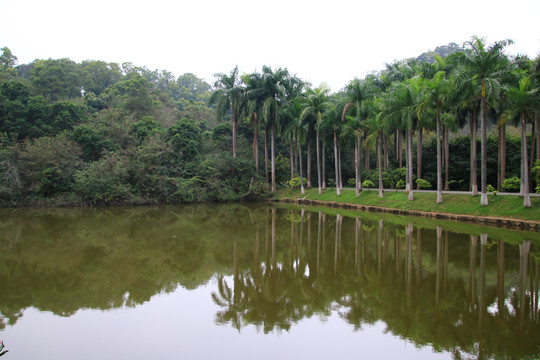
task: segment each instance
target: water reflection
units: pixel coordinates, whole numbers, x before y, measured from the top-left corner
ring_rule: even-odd
[[[536,353],[540,343],[539,302],[540,260],[538,235],[470,226],[465,230],[452,223],[418,224],[416,220],[358,213],[351,217],[329,212],[311,212],[304,209],[238,205],[208,206],[202,205],[127,209],[31,210],[3,211],[0,226],[0,332],[17,323],[28,307],[68,317],[81,309],[107,309],[134,307],[149,301],[156,294],[173,291],[180,285],[187,289],[194,289],[215,279],[216,285],[210,296],[219,309],[215,314],[215,323],[241,329],[254,326],[265,333],[287,331],[302,320],[313,317],[324,320],[336,313],[355,330],[360,331],[368,325],[384,322],[387,331],[420,347],[429,346],[438,351],[449,351],[454,358],[518,358]]]
[[[235,262],[234,267],[240,269],[229,283],[223,275],[219,277],[219,290],[212,295],[222,309],[215,317],[219,324],[230,324],[239,330],[245,326],[254,325],[266,332],[288,330],[301,319],[316,316],[324,318],[337,308],[341,317],[356,329],[383,320],[389,332],[412,341],[419,346],[428,345],[439,351],[450,351],[454,358],[513,358],[535,353],[540,343],[540,324],[538,320],[539,271],[538,250],[528,239],[517,246],[506,244],[503,239],[490,238],[486,232],[473,235],[453,233],[438,226],[433,229],[414,228],[413,222],[405,225],[384,224],[384,220],[372,221],[359,218],[345,218],[339,214],[325,217],[323,213],[313,214],[302,211],[283,213],[276,221],[276,212],[272,210],[270,230],[272,234],[271,263],[263,261],[248,266]],[[311,234],[315,230],[317,243],[312,252]],[[287,234],[276,230],[284,227],[288,221],[290,230]],[[302,236],[307,232],[307,244]]]

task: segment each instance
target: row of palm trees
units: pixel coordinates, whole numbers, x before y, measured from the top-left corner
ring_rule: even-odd
[[[481,150],[480,199],[482,205],[488,205],[487,189],[486,140],[488,118],[496,122],[499,130],[499,180],[505,177],[505,153],[506,125],[510,123],[519,124],[521,131],[521,193],[525,207],[531,207],[529,172],[534,158],[540,159],[540,56],[533,61],[521,56],[508,57],[503,50],[513,41],[505,40],[488,45],[483,38],[474,37],[464,44],[464,49],[443,59],[437,56],[433,62],[401,61],[388,65],[384,71],[351,81],[344,90],[334,94],[323,84],[316,88],[280,68],[275,70],[264,65],[261,73],[256,72],[240,76],[237,67],[229,74],[217,74],[210,102],[216,105],[218,120],[229,114],[233,129],[232,152],[236,158],[238,118],[248,118],[254,131],[253,150],[256,170],[259,169],[258,138],[260,131],[265,130],[265,167],[268,181],[268,146],[270,146],[271,190],[276,191],[275,165],[276,149],[276,136],[289,143],[292,178],[298,170],[302,180],[302,146],[307,148],[307,187],[311,187],[311,171],[312,143],[316,147],[317,183],[319,194],[326,187],[325,152],[328,144],[333,143],[336,190],[339,196],[343,184],[341,177],[341,147],[346,146],[354,147],[355,180],[357,197],[362,187],[361,174],[362,154],[365,163],[369,163],[369,149],[375,146],[379,179],[379,197],[383,196],[382,169],[388,167],[389,145],[393,138],[395,159],[402,167],[402,154],[405,149],[406,189],[410,200],[414,200],[413,187],[413,134],[417,134],[417,178],[422,178],[422,133],[432,130],[436,136],[437,158],[437,204],[442,202],[443,183],[448,187],[448,131],[469,124],[471,141],[470,189],[473,195],[478,195],[476,140],[478,119],[480,123]],[[530,156],[527,144],[527,124],[531,124],[532,136]],[[445,178],[443,182],[443,165]]]

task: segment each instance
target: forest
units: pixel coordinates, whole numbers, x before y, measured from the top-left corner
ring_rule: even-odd
[[[364,188],[404,188],[412,201],[414,188],[438,190],[437,202],[442,202],[442,190],[470,190],[483,205],[488,205],[487,193],[500,191],[519,192],[526,207],[530,207],[530,192],[540,192],[540,57],[508,56],[504,49],[513,42],[505,39],[488,45],[483,38],[474,37],[462,45],[450,44],[413,58],[387,64],[385,69],[351,80],[342,90],[332,93],[324,83],[316,87],[284,69],[262,66],[261,72],[243,73],[236,67],[226,74],[218,73],[211,85],[190,72],[177,76],[165,70],[152,70],[129,63],[120,64],[94,60],[77,63],[67,58],[40,60],[18,65],[17,57],[6,46],[0,51],[0,206],[53,206],[220,202],[261,199],[270,196],[281,187],[318,187],[320,192],[330,186],[339,194],[344,186],[356,188],[357,194]]]

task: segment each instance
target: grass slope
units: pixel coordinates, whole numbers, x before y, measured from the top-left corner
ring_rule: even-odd
[[[408,201],[408,195],[403,192],[390,191],[385,192],[382,199],[378,198],[378,191],[362,191],[357,198],[354,190],[345,189],[341,192],[341,196],[336,195],[335,189],[325,189],[320,196],[317,188],[307,190],[303,196],[299,190],[282,189],[277,195],[278,198],[289,198],[294,199],[307,197],[307,199],[382,207],[406,210],[411,210],[480,216],[500,217],[524,220],[540,221],[540,197],[531,197],[532,208],[523,208],[523,198],[518,196],[488,195],[489,205],[485,206],[480,205],[480,197],[466,194],[443,194],[443,204],[436,204],[436,193],[425,193],[415,192],[413,201]]]

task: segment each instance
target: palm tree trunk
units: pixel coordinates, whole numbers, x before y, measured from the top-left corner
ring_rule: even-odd
[[[499,143],[498,166],[498,172],[497,191],[502,191],[502,186],[505,178],[506,162],[506,123],[501,123],[499,126]]]
[[[531,139],[531,143],[530,158],[529,169],[532,169],[534,165],[535,143],[535,139],[536,133],[535,129],[536,123],[534,120],[532,123]],[[531,188],[532,184],[531,182],[529,185],[529,188]],[[530,175],[529,178],[530,180]]]
[[[379,179],[378,183],[379,187],[379,192],[378,196],[379,198],[383,198],[383,189],[382,170],[381,149],[382,135],[382,131],[379,131],[379,136],[377,140],[377,146],[376,144],[377,152],[377,166],[379,174]]]
[[[399,168],[401,168],[403,167],[402,146],[402,134],[400,130],[398,130],[400,129],[396,130],[397,142],[396,147],[397,145],[397,159],[398,157]]]
[[[483,96],[481,99],[480,121],[481,119],[481,199],[480,204],[484,206],[488,206],[488,200],[486,188],[487,188],[487,157],[486,122],[486,100]]]
[[[299,159],[298,157],[299,166],[299,170],[301,189],[301,194],[305,194],[304,183],[303,178],[302,159],[302,153],[300,141],[299,143],[297,139],[297,144]]]
[[[291,131],[290,138],[290,165],[291,177],[291,181],[294,177],[294,160],[293,141],[293,135]]]
[[[384,168],[385,170],[388,168],[389,164],[389,150],[388,137],[386,136],[384,136]]]
[[[275,124],[274,122],[271,126],[271,173],[272,185],[271,190],[273,193],[276,192],[275,163]]]
[[[337,137],[335,131],[334,134],[334,147],[335,167],[335,172],[336,190],[337,196],[340,196],[339,179],[339,175],[338,156],[337,141]]]
[[[364,147],[364,166],[365,170],[370,170],[370,165],[369,152],[369,148],[367,142]],[[364,139],[368,139],[367,138],[369,134],[367,130],[364,133]]]
[[[410,201],[414,200],[413,189],[413,171],[412,150],[412,146],[413,130],[408,128],[407,133],[407,170],[409,181],[409,189],[408,200]]]
[[[358,137],[356,138],[355,139],[355,147],[354,151],[355,151],[354,157],[355,161],[355,184],[356,196],[358,197],[360,193],[360,155],[359,146],[360,138]]]
[[[338,142],[338,160],[339,178],[339,186],[341,191],[343,189],[342,174],[341,152],[341,148]]]
[[[417,179],[421,179],[422,177],[422,130],[420,127],[417,131]],[[419,189],[419,185],[417,185],[417,189]]]
[[[311,181],[311,143],[308,138],[307,143],[307,187],[309,190],[312,186]]]
[[[265,172],[266,186],[268,191],[269,179],[269,178],[268,173],[269,175],[268,169],[269,165],[268,156],[268,128],[267,126],[265,133]]]
[[[256,113],[254,114],[255,120],[254,129],[253,148],[253,155],[255,163],[255,171],[257,175],[259,171],[258,156],[258,127],[257,120],[257,115]]]
[[[318,192],[320,196],[322,193],[321,173],[320,153],[320,147],[319,132],[317,129],[316,134],[316,149],[317,163],[317,167],[318,187]]]
[[[231,111],[232,109],[232,148],[233,158],[236,158],[237,138],[237,120],[236,107],[232,105]]]
[[[326,154],[326,148],[324,140],[322,142],[322,160],[321,158],[322,166],[322,189],[325,190],[326,190],[326,168],[325,164]]]
[[[478,196],[477,171],[477,147],[476,138],[477,128],[476,109],[474,106],[472,110],[469,114],[470,122],[470,138],[471,142],[470,149],[470,180],[472,196]]]
[[[524,115],[522,113],[521,126],[521,136],[522,158],[522,172],[521,176],[522,180],[522,190],[524,198],[524,207],[527,208],[531,207],[531,202],[529,190],[528,160],[527,144],[526,129],[526,120]]]
[[[408,158],[409,152],[408,150],[409,142],[408,140],[409,134],[408,128],[405,133],[405,178],[406,176],[405,183],[405,193],[408,194],[410,190],[411,186],[411,180],[409,176],[409,156]]]
[[[440,127],[440,111],[439,104],[437,104],[436,111],[436,140],[437,152],[436,150],[437,156],[437,199],[436,203],[438,204],[443,202],[442,193],[442,177],[441,150]]]
[[[536,160],[540,160],[540,114],[536,114]]]
[[[444,151],[445,159],[445,173],[444,190],[449,190],[449,131],[448,126],[444,126],[444,135],[445,153]]]

